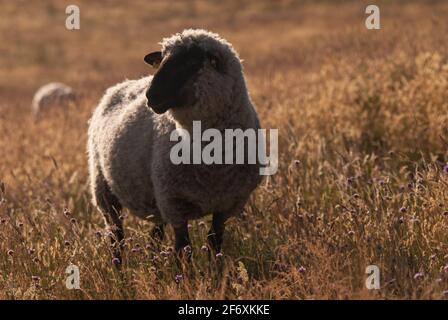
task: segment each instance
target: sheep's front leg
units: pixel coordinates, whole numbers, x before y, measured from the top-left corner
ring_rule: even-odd
[[[189,260],[191,257],[191,246],[188,231],[188,225],[187,221],[184,221],[184,222],[177,224],[173,226],[175,235],[175,249],[178,256],[181,260],[184,256],[185,257]]]
[[[214,252],[215,254],[221,252],[221,249],[225,227],[225,223],[226,219],[223,214],[218,214],[218,213],[213,215],[212,224],[212,225],[208,233],[208,241],[211,248]]]
[[[156,224],[151,231],[151,237],[152,239],[160,242],[163,241],[165,234],[165,229],[164,231],[165,225],[165,223],[159,223],[161,224]]]

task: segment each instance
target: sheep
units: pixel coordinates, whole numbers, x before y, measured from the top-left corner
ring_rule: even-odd
[[[242,66],[238,55],[232,45],[218,35],[201,29],[189,29],[162,40],[162,50],[145,55],[144,61],[157,69],[153,76],[147,76],[137,80],[127,80],[108,89],[93,113],[88,130],[88,155],[92,200],[102,213],[115,245],[114,261],[121,262],[120,247],[124,238],[121,210],[124,206],[140,218],[150,218],[155,224],[151,236],[162,242],[164,235],[164,228],[167,223],[173,227],[175,236],[175,249],[180,257],[187,255],[191,250],[188,232],[188,220],[200,218],[212,213],[211,227],[208,233],[209,248],[216,253],[221,252],[225,222],[230,217],[241,213],[251,193],[261,181],[259,172],[260,164],[173,164],[170,160],[170,150],[176,142],[170,140],[170,134],[175,130],[181,129],[191,132],[193,121],[199,120],[203,129],[214,128],[221,131],[225,129],[258,130],[260,126],[258,116],[247,91]]]
[[[62,105],[67,105],[75,100],[74,90],[70,87],[62,83],[56,82],[52,82],[40,87],[33,97],[31,108],[34,115],[36,115],[40,112],[47,110],[52,106],[59,104]]]

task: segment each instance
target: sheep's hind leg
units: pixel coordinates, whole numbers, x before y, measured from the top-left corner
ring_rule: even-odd
[[[105,200],[108,205],[108,209],[104,211],[104,216],[109,229],[111,232],[111,247],[113,251],[114,264],[119,265],[122,261],[121,254],[121,250],[124,244],[124,233],[122,220],[120,218],[122,207],[117,198],[111,193],[104,195]]]
[[[150,236],[150,245],[154,250],[158,251],[160,250],[160,246],[165,236],[165,223],[155,224],[151,231]]]
[[[151,233],[151,238],[155,240],[160,242],[163,241],[165,234],[165,229],[164,231],[165,225],[165,223],[160,223],[162,224],[157,224],[152,228]]]
[[[107,227],[110,232],[111,246],[113,253],[113,261],[115,265],[120,265],[122,261],[121,256],[121,248],[124,243],[124,233],[122,220],[120,218],[122,207],[118,199],[111,191],[109,186],[100,173],[95,177],[94,192],[95,200],[97,205],[103,214]]]
[[[221,256],[221,250],[223,239],[223,233],[224,235],[226,217],[222,214],[218,213],[213,214],[212,224],[207,236],[210,248],[208,255],[210,264],[209,265],[209,271],[211,275],[215,267],[215,274],[217,278],[215,280],[215,286],[219,288],[221,285],[223,280],[222,278],[224,267],[224,261]]]
[[[209,244],[211,248],[214,252],[214,254],[220,254],[221,252],[221,248],[223,240],[223,236],[225,228],[225,222],[226,220],[223,214],[214,214],[213,217],[212,221],[212,225],[209,231],[207,236]]]

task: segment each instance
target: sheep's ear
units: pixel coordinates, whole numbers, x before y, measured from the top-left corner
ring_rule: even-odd
[[[155,68],[158,68],[162,60],[162,54],[160,51],[156,51],[148,54],[144,57],[144,61],[148,64]]]

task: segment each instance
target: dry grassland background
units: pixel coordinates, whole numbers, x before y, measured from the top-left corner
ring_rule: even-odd
[[[442,299],[448,297],[448,172],[443,171],[447,160],[448,84],[448,3],[444,1],[374,1],[381,8],[381,30],[370,31],[365,28],[365,1],[41,1],[0,1],[0,299],[279,299],[396,299],[425,298]],[[191,272],[176,283],[176,266],[171,256],[165,257],[147,247],[151,224],[125,213],[127,245],[123,268],[119,273],[111,263],[110,250],[101,215],[90,204],[86,155],[87,122],[95,105],[107,87],[125,79],[138,78],[152,72],[142,61],[144,54],[157,49],[160,39],[188,27],[206,28],[220,34],[234,45],[243,60],[249,89],[264,128],[279,128],[279,172],[263,182],[251,197],[243,216],[229,221],[224,242],[224,272],[221,286],[217,286],[218,272],[200,249],[205,242],[207,228],[193,220],[190,231],[194,250]],[[31,98],[38,87],[50,81],[61,81],[73,86],[81,98],[66,111],[54,110],[37,121],[30,114]],[[81,30],[72,32],[65,29],[65,7],[73,2],[81,8]],[[381,269],[381,290],[365,289],[365,268],[372,263]],[[82,290],[67,290],[65,269],[71,263],[80,267]],[[172,246],[173,235],[170,228],[164,246]]]

